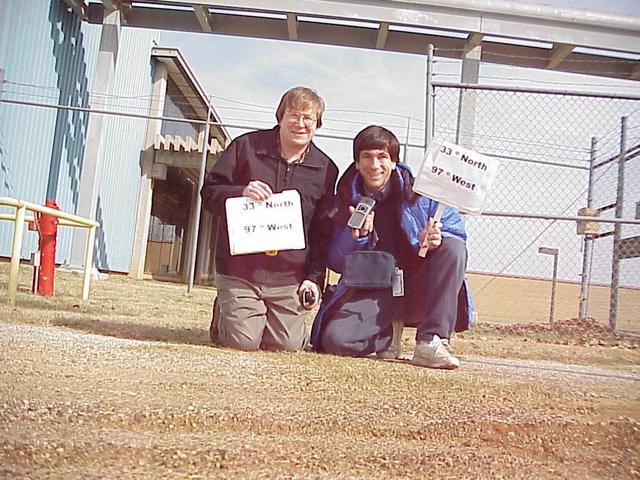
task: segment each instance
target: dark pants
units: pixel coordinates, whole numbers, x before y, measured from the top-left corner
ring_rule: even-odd
[[[456,322],[458,297],[464,278],[467,257],[466,246],[461,240],[445,237],[440,247],[427,253],[426,261],[418,257],[404,272],[405,288],[405,296],[397,298],[396,314],[385,317],[358,314],[358,302],[367,301],[365,291],[359,291],[357,295],[365,297],[350,306],[354,314],[333,319],[325,319],[320,337],[321,351],[338,355],[363,356],[388,348],[391,342],[393,332],[391,324],[392,320],[402,320],[405,325],[417,328],[416,341],[430,341],[435,334],[442,338],[451,338]]]

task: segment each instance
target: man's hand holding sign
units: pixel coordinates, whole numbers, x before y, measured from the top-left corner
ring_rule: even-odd
[[[227,199],[225,204],[231,256],[250,253],[275,252],[282,250],[296,250],[305,248],[305,241],[302,220],[302,214],[299,193],[295,190],[287,190],[277,194],[272,194],[263,201],[256,200],[252,197],[236,197]]]
[[[403,326],[415,327],[415,345],[412,363],[417,366],[444,369],[456,369],[461,361],[448,350],[453,334],[468,330],[472,317],[472,302],[465,278],[467,259],[467,236],[462,219],[455,208],[448,208],[441,214],[446,205],[462,206],[466,212],[474,206],[460,201],[461,189],[474,191],[480,182],[464,172],[470,158],[482,162],[479,157],[453,145],[445,146],[441,153],[446,157],[457,157],[458,166],[445,166],[437,154],[444,145],[432,146],[422,169],[436,173],[434,181],[424,175],[417,183],[409,167],[399,160],[400,142],[392,132],[378,125],[370,125],[358,133],[353,142],[354,164],[348,168],[338,183],[335,202],[337,210],[333,239],[329,247],[329,267],[341,273],[338,285],[320,308],[313,325],[312,343],[317,351],[359,357],[375,353],[382,359],[401,359]],[[415,259],[416,251],[421,245],[432,250],[423,261]],[[347,211],[351,213],[348,222],[342,221]],[[440,184],[444,193],[432,187]],[[435,215],[438,205],[442,206],[439,215]]]
[[[305,242],[300,193],[295,190],[286,190],[277,194],[273,194],[270,187],[266,183],[256,180],[251,182],[244,188],[242,197],[227,198],[225,205],[230,252],[232,256],[251,253],[260,253],[264,252],[268,255],[276,255],[278,251],[293,250],[300,250],[305,248]],[[312,308],[320,298],[320,291],[318,286],[309,280],[304,280],[299,289],[298,294],[305,308]],[[311,295],[312,301],[303,302],[304,294]]]
[[[331,235],[329,214],[338,171],[337,165],[313,143],[314,134],[321,125],[326,103],[313,89],[297,85],[283,94],[275,112],[277,123],[273,128],[256,130],[238,136],[228,144],[208,173],[201,191],[204,206],[216,219],[215,275],[216,295],[210,331],[211,342],[243,350],[302,350],[307,340],[304,310],[317,304],[320,297],[319,285],[324,285],[326,273],[326,245]]]
[[[243,197],[247,197],[257,201],[267,200],[273,193],[269,185],[259,180],[253,180],[244,188],[242,193]]]
[[[499,161],[491,157],[486,156],[448,142],[433,141],[430,144],[413,187],[413,191],[421,195],[429,197],[439,202],[436,213],[430,220],[420,234],[420,247],[419,255],[425,258],[427,251],[438,247],[442,241],[440,220],[446,207],[451,206],[457,208],[459,212],[474,215],[480,215],[482,211],[487,194],[496,176],[499,165]]]

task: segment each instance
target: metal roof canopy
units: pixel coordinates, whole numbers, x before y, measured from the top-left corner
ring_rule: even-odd
[[[163,63],[167,66],[168,75],[180,91],[195,113],[196,113],[197,119],[206,120],[208,111],[210,110],[213,121],[221,123],[221,119],[207,95],[178,49],[172,48],[154,46],[151,53],[151,57]],[[224,126],[215,126],[211,133],[218,140],[221,145],[226,145],[230,138],[229,134]]]
[[[210,120],[221,123],[221,119],[194,74],[178,49],[154,46],[151,54],[152,58],[166,65],[168,77],[171,79],[195,113],[198,120],[206,120],[208,110],[211,114]],[[215,137],[223,148],[229,143],[231,137],[226,128],[220,125],[213,125],[210,129],[210,137]],[[199,173],[198,169],[184,166],[180,169],[193,183],[197,185]],[[179,155],[186,155],[184,152],[180,153],[175,153]]]
[[[425,55],[428,43],[435,44],[437,56],[462,59],[465,53],[478,45],[482,46],[481,61],[492,63],[636,80],[640,79],[640,17],[499,0],[358,0],[344,1],[322,0],[257,0],[240,2],[227,0],[104,0],[100,2],[80,0],[65,0],[78,14],[90,22],[101,24],[105,5],[120,9],[125,26],[196,32],[364,48]]]

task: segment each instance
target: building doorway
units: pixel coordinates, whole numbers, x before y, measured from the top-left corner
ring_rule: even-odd
[[[180,169],[169,167],[167,171],[166,180],[154,180],[151,216],[145,264],[145,273],[153,276],[174,277],[181,280],[188,262],[187,251],[189,229],[194,186],[191,179]]]

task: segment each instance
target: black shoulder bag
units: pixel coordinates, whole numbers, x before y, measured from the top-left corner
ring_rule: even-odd
[[[324,315],[322,328],[332,322],[338,322],[348,330],[352,330],[357,323],[363,320],[370,321],[380,318],[389,318],[393,316],[396,310],[396,302],[392,292],[393,275],[395,270],[395,259],[391,253],[372,250],[378,240],[374,230],[371,234],[366,250],[357,251],[347,254],[340,282],[347,287],[346,291],[327,309]],[[318,351],[326,351],[322,343],[322,333],[319,333],[320,343],[317,348]],[[357,353],[344,350],[339,352],[329,352],[343,355],[353,355]],[[335,292],[335,286],[329,287],[331,293]],[[328,301],[328,294],[323,301]]]

